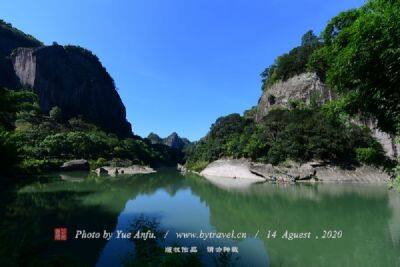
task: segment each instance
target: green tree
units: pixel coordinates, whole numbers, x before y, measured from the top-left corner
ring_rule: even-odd
[[[37,110],[36,96],[30,92],[24,91],[11,91],[0,87],[0,173],[4,173],[13,168],[15,164],[19,161],[17,149],[14,140],[12,131],[15,126],[15,120],[19,112],[27,112]]]
[[[330,21],[324,32],[325,47],[311,57],[314,62],[309,62],[319,73],[325,67],[327,84],[342,95],[351,94],[348,105],[352,107],[352,114],[362,113],[367,116],[376,118],[378,122],[378,127],[389,133],[396,134],[396,128],[400,120],[400,47],[400,2],[388,0],[371,0],[362,8],[342,13]]]
[[[34,93],[26,91],[13,91],[5,89],[0,87],[0,127],[3,127],[5,129],[10,130],[14,129],[14,124],[16,117],[18,113],[23,112],[38,111],[39,107],[38,108],[37,97]]]
[[[332,43],[336,38],[342,30],[350,26],[356,21],[360,14],[360,10],[358,9],[353,9],[343,12],[340,13],[329,21],[327,25],[322,34],[323,39],[325,44],[327,45],[331,45]]]
[[[308,31],[302,36],[301,41],[301,45],[278,57],[273,64],[265,69],[261,74],[263,85],[263,89],[279,80],[283,80],[284,81],[294,76],[302,73],[307,71],[307,65],[310,56],[314,51],[322,46],[322,43],[316,35],[312,31]]]
[[[314,33],[312,30],[308,30],[302,37],[301,40],[301,46],[311,46],[318,45],[319,41],[319,39]]]
[[[49,112],[49,114],[50,118],[54,120],[55,121],[60,122],[62,118],[62,112],[61,108],[60,108],[56,106],[52,108]]]

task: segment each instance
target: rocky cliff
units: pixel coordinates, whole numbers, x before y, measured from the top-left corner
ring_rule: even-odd
[[[38,94],[40,107],[43,113],[48,113],[52,107],[57,106],[61,108],[64,119],[81,116],[87,121],[92,123],[106,131],[114,133],[121,137],[132,137],[131,124],[126,119],[125,108],[116,90],[114,82],[97,57],[87,50],[76,46],[62,46],[58,45],[44,46],[41,42],[6,23],[0,20],[0,86],[12,89],[26,88],[31,89]]]
[[[175,149],[181,150],[185,148],[190,142],[187,138],[182,138],[175,132],[168,136],[169,137],[163,138],[159,137],[158,135],[154,133],[150,133],[147,138],[149,139],[152,144],[163,144]]]
[[[132,136],[131,125],[126,119],[125,108],[116,90],[113,80],[102,65],[96,56],[89,51],[79,47],[69,46],[52,45],[35,48],[18,48],[13,51],[11,57],[13,68],[21,86],[31,89],[38,94],[41,109],[43,113],[48,113],[52,107],[57,106],[61,108],[64,119],[81,116],[86,120],[95,124],[106,131],[115,133],[121,137],[128,137]]]
[[[323,104],[335,98],[335,94],[321,81],[315,73],[302,73],[304,74],[297,75],[285,81],[280,81],[267,88],[263,93],[259,100],[256,110],[255,120],[258,122],[273,108],[279,106],[289,108],[294,101],[298,101],[309,104],[313,100]],[[377,129],[376,122],[372,119],[368,119],[361,121],[354,121],[356,124],[368,126],[370,128],[373,135],[382,145],[386,152],[387,156],[394,158],[398,155],[399,148],[396,145],[393,137]]]
[[[289,108],[292,100],[297,100],[309,104],[312,99],[323,103],[332,100],[333,96],[331,90],[324,85],[315,73],[302,73],[304,74],[297,75],[285,81],[280,81],[274,84],[263,92],[258,104],[255,118],[258,122],[266,115],[271,108],[278,106],[283,106]]]
[[[19,47],[38,47],[42,45],[42,43],[31,36],[24,33],[15,28],[10,24],[0,20],[0,85],[9,88],[15,88],[19,87],[18,79],[14,73],[12,63],[10,57],[11,52],[15,49]]]

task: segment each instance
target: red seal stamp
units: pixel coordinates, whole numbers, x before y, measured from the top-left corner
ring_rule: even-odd
[[[66,241],[67,239],[67,228],[54,228],[54,240],[57,241]]]

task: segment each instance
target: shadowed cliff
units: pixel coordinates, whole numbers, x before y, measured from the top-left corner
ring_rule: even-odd
[[[45,46],[33,37],[13,28],[10,24],[0,21],[0,86],[11,89],[28,88],[33,90],[39,97],[40,108],[43,113],[47,113],[55,106],[61,108],[64,120],[74,117],[82,117],[87,121],[95,124],[107,132],[115,133],[120,137],[132,137],[131,125],[126,119],[126,113],[125,108],[116,90],[114,82],[97,57],[88,50],[75,46],[62,46],[55,44],[51,46]]]

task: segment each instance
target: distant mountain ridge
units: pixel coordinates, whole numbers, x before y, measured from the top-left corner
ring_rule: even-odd
[[[62,46],[55,43],[50,46],[45,46],[38,40],[14,28],[10,24],[0,21],[0,86],[12,89],[26,88],[32,90],[38,95],[40,107],[43,113],[48,113],[53,107],[57,106],[61,109],[64,121],[73,117],[82,117],[89,122],[93,123],[108,132],[114,133],[123,138],[133,136],[131,125],[126,119],[126,111],[117,91],[113,80],[96,56],[90,51],[77,46]]]
[[[191,143],[187,138],[183,138],[179,136],[176,132],[174,132],[165,138],[161,138],[161,137],[154,133],[150,133],[147,138],[148,139],[149,139],[152,144],[163,144],[172,148],[180,150],[184,149],[185,147]]]

